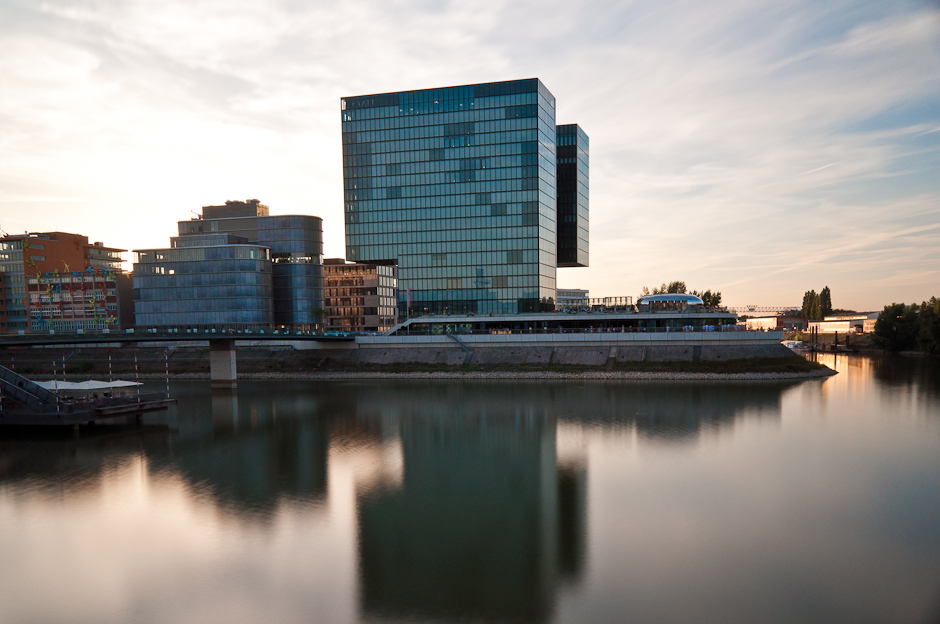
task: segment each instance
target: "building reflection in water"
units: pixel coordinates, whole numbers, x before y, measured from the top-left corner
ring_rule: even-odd
[[[434,398],[417,401],[408,390],[383,393],[382,410],[398,409],[404,474],[399,487],[365,490],[357,496],[361,593],[361,609],[367,614],[398,617],[481,619],[544,620],[552,609],[556,585],[563,578],[577,578],[583,561],[586,484],[583,467],[570,465],[559,471],[555,445],[555,419],[543,405],[528,409],[512,399],[512,390],[478,393],[471,386],[452,393],[431,393]],[[360,419],[369,411],[368,405],[360,405]]]
[[[327,492],[329,435],[329,420],[318,417],[319,401],[308,393],[278,392],[271,387],[260,384],[240,396],[238,390],[212,389],[181,401],[174,421],[179,430],[168,453],[150,453],[150,470],[168,469],[177,473],[202,495],[211,497],[222,508],[236,513],[269,515],[275,512],[281,499],[290,499],[312,504],[324,503]]]
[[[743,413],[780,417],[780,396],[788,384],[553,384],[479,383],[447,384],[416,382],[396,385],[376,384],[357,394],[350,411],[366,426],[395,417],[400,430],[404,475],[396,487],[360,491],[357,497],[362,611],[367,617],[544,621],[550,618],[559,584],[578,581],[585,569],[587,524],[587,472],[585,459],[578,453],[559,454],[556,442],[557,420],[588,426],[631,427],[647,437],[690,440],[706,426],[729,423]]]
[[[369,381],[242,383],[237,391],[211,391],[203,384],[177,384],[174,392],[181,402],[170,416],[171,429],[124,430],[73,440],[43,441],[24,453],[20,441],[0,441],[0,482],[27,477],[61,485],[63,472],[106,475],[106,466],[123,457],[145,455],[150,475],[173,474],[202,500],[245,520],[273,520],[285,499],[323,508],[329,496],[330,468],[340,462],[352,469],[358,541],[359,610],[366,618],[464,619],[546,621],[552,618],[560,586],[580,582],[587,566],[588,476],[586,454],[558,443],[558,429],[624,428],[648,439],[693,440],[706,428],[726,426],[742,415],[779,417],[781,397],[788,384],[688,384]]]

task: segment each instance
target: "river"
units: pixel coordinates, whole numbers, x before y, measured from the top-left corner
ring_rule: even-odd
[[[211,391],[207,382],[175,382],[170,389],[180,405],[142,427],[101,427],[80,437],[4,433],[0,444],[0,623],[461,622],[915,623],[940,622],[940,366],[931,359],[820,355],[839,374],[831,378],[794,382],[430,381],[240,382],[237,391]]]

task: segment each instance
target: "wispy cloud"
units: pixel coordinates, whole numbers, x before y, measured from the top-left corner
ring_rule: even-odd
[[[940,94],[940,12],[919,3],[695,2],[390,2],[316,3],[197,0],[53,0],[42,4],[13,0],[0,5],[0,223],[28,218],[31,231],[57,226],[130,248],[160,246],[194,207],[231,198],[260,197],[276,211],[317,214],[324,218],[328,255],[343,255],[343,218],[338,103],[342,95],[537,76],[557,95],[559,123],[578,122],[591,136],[592,268],[560,270],[561,285],[589,287],[597,295],[636,293],[640,286],[675,278],[724,291],[726,301],[798,302],[804,290],[828,283],[841,307],[874,308],[891,299],[915,300],[940,291],[940,249],[939,112],[933,104]]]

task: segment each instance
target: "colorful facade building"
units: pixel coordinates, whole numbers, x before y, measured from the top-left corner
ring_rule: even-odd
[[[130,305],[133,296],[130,277],[122,271],[122,249],[106,247],[100,242],[89,243],[87,236],[61,232],[47,232],[0,237],[0,275],[3,287],[3,296],[0,300],[0,332],[59,330],[64,331],[113,329],[134,326]]]

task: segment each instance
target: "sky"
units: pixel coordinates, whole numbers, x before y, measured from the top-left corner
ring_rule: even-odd
[[[276,214],[313,214],[324,219],[325,257],[344,257],[340,98],[344,96],[538,77],[556,97],[557,124],[578,123],[590,137],[590,267],[558,270],[558,287],[589,289],[592,297],[632,295],[667,281],[684,280],[690,288],[721,290],[725,305],[800,305],[805,291],[829,286],[837,309],[876,310],[893,301],[915,302],[940,295],[940,5],[937,1],[743,0],[628,2],[477,1],[469,2],[371,0],[353,2],[210,0],[4,0],[0,5],[0,229],[8,233],[67,230],[129,250],[167,246],[178,222],[228,199],[258,198]]]

